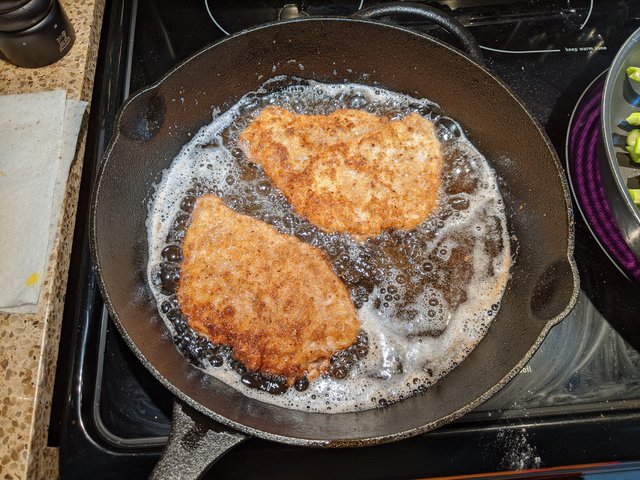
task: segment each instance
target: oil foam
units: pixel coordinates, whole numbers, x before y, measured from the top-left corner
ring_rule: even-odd
[[[246,387],[228,362],[219,367],[205,366],[206,371],[249,396],[288,408],[324,412],[341,412],[363,410],[386,405],[423,391],[436,382],[462,361],[483,337],[499,307],[510,269],[510,245],[504,208],[495,173],[481,154],[466,137],[458,123],[451,119],[433,102],[359,84],[326,84],[294,78],[277,77],[268,81],[257,91],[249,93],[225,113],[214,112],[213,122],[201,129],[183,149],[164,173],[149,207],[147,223],[149,251],[148,280],[159,306],[167,300],[158,280],[158,273],[164,260],[161,253],[166,246],[180,242],[178,225],[184,228],[187,221],[185,202],[204,192],[216,193],[233,209],[271,224],[280,231],[322,249],[327,255],[336,273],[348,286],[369,343],[369,353],[355,365],[344,380],[324,376],[311,383],[307,390],[300,392],[292,388],[278,396]],[[277,105],[300,114],[328,114],[339,108],[355,108],[396,119],[415,111],[434,122],[444,147],[445,163],[438,208],[428,219],[412,231],[386,232],[365,242],[359,242],[348,236],[322,232],[296,213],[259,167],[247,161],[238,145],[239,134],[266,105]],[[172,323],[161,310],[169,330],[175,333]]]

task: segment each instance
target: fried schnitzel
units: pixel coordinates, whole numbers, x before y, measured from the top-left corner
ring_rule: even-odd
[[[375,236],[388,229],[411,229],[426,219],[436,206],[440,186],[443,159],[442,148],[436,136],[432,122],[413,112],[400,120],[392,120],[362,111],[345,109],[338,110],[329,115],[308,115],[294,114],[283,108],[267,106],[240,135],[240,143],[250,161],[260,165],[298,213],[326,232],[344,232],[359,237]]]
[[[337,277],[321,251],[290,236],[280,233],[270,225],[231,210],[216,195],[204,195],[197,200],[183,243],[183,259],[177,297],[182,311],[191,327],[215,343],[231,345],[235,358],[243,363],[248,370],[284,376],[290,386],[296,378],[305,376],[311,381],[328,369],[331,354],[355,343],[360,323],[346,287]]]

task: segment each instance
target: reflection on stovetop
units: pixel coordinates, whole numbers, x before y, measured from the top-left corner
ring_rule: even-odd
[[[464,429],[467,424],[476,427],[502,419],[523,423],[535,418],[553,424],[552,418],[591,413],[640,411],[640,290],[629,283],[605,255],[580,217],[576,215],[576,259],[581,279],[581,291],[577,305],[570,315],[553,329],[523,371],[497,395],[455,423]],[[640,24],[640,1],[566,0],[444,0],[424,3],[439,4],[469,26],[483,48],[487,68],[505,80],[543,126],[558,152],[563,152],[569,119],[577,100],[591,81],[608,67],[618,47]],[[172,397],[140,363],[123,342],[97,295],[91,305],[95,312],[77,314],[88,317],[79,344],[71,348],[82,350],[79,370],[68,375],[76,375],[76,389],[83,397],[74,401],[82,406],[82,414],[91,417],[91,421],[75,420],[92,424],[109,453],[129,451],[138,456],[150,455],[152,462],[168,436]],[[121,102],[131,93],[157,80],[174,65],[205,46],[225,36],[210,19],[225,2],[197,0],[139,0],[132,4],[134,23],[113,61],[120,60],[125,77]],[[337,2],[299,2],[302,10],[325,7],[336,13],[360,3],[356,1]],[[409,19],[397,19],[406,25],[446,40],[446,35],[426,24]],[[251,5],[262,6],[270,2],[243,2],[244,19],[257,19]],[[110,138],[113,114],[100,120],[102,137]],[[517,132],[504,132],[520,142]],[[366,0],[363,7],[380,2]],[[99,151],[93,160],[96,164],[101,155]],[[126,33],[129,24],[119,25]]]
[[[577,411],[598,410],[602,402],[608,402],[608,408],[630,408],[640,406],[640,354],[623,339],[601,316],[583,291],[571,314],[551,331],[540,348],[520,374],[504,389],[480,407],[481,412],[496,410],[514,416],[516,412],[527,415],[558,413],[549,409],[539,410],[545,407],[558,407],[569,406]]]
[[[605,13],[609,16],[619,14],[621,8],[626,16],[627,2],[622,1],[602,3],[596,0],[447,0],[417,2],[439,7],[444,11],[452,14],[467,26],[516,24],[521,27],[541,26],[550,21],[562,22],[565,31],[582,29],[590,20]],[[273,0],[247,1],[240,3],[229,0],[204,0],[205,9],[212,22],[227,34],[267,22],[312,16],[345,16],[372,5],[385,3],[385,0],[378,1],[366,0],[347,0],[329,1],[323,0],[284,1]],[[407,18],[407,21],[419,24],[419,20]]]
[[[251,1],[239,2],[232,0],[204,0],[204,5],[211,21],[225,34],[229,34],[261,24],[278,20],[284,20],[314,16],[347,16],[362,8],[364,0],[341,0],[337,1],[307,0],[298,2],[266,1]]]

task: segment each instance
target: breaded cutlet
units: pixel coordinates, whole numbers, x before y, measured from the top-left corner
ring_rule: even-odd
[[[354,344],[361,325],[347,289],[333,271],[324,254],[318,249],[291,236],[282,234],[266,223],[231,210],[216,195],[204,195],[197,200],[183,243],[183,258],[177,296],[182,311],[191,327],[215,343],[230,345],[235,358],[243,363],[248,370],[286,377],[289,385],[304,375],[311,381],[328,369],[331,355]]]
[[[240,137],[240,144],[250,161],[262,166],[272,181],[284,194],[296,212],[324,231],[348,233],[360,238],[375,236],[388,229],[411,229],[423,222],[436,207],[441,181],[443,153],[432,122],[413,112],[398,121],[357,110],[343,109],[327,115],[312,115],[294,114],[283,108],[268,106],[245,128]]]

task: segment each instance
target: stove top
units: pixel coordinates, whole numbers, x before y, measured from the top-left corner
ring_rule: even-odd
[[[576,255],[582,287],[576,308],[549,335],[526,367],[509,385],[480,407],[454,423],[424,435],[393,444],[350,450],[324,450],[304,449],[252,439],[228,453],[210,469],[211,478],[326,478],[326,464],[334,466],[337,478],[408,478],[564,467],[567,472],[616,468],[620,471],[640,466],[640,446],[637,441],[640,410],[640,293],[604,251],[588,225],[576,214]],[[229,1],[114,0],[107,3],[91,117],[65,313],[50,433],[50,445],[60,447],[62,478],[146,478],[156,462],[169,433],[172,397],[143,367],[120,338],[103,305],[90,262],[87,228],[89,194],[103,153],[111,133],[116,111],[130,93],[155,81],[178,62],[230,32],[259,23],[299,15],[343,15],[380,1],[307,1],[284,8],[286,2],[250,1],[241,3]],[[608,67],[621,43],[640,25],[640,0],[615,1],[597,0],[453,0],[428,3],[449,11],[468,27],[481,44],[487,67],[505,80],[545,128],[563,162],[570,118],[584,91]],[[428,24],[409,18],[398,18],[394,21],[446,40],[447,34]],[[585,99],[598,94],[591,89]]]

